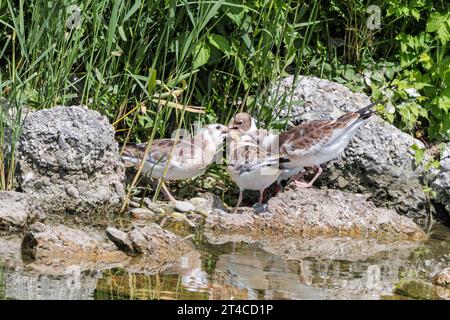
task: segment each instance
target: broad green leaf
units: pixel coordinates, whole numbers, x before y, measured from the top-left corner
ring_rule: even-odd
[[[432,13],[427,23],[426,27],[426,31],[432,33],[436,32],[438,36],[443,46],[444,45],[450,40],[450,14],[448,14]]]
[[[209,36],[209,41],[211,44],[213,46],[221,51],[227,55],[229,55],[231,52],[231,46],[229,41],[224,36],[217,34],[213,34]]]
[[[415,160],[415,165],[417,166],[421,163],[423,159],[425,154],[425,150],[421,148],[416,144],[415,144],[411,146],[412,151],[413,149]]]
[[[235,64],[237,69],[240,76],[244,76],[245,70],[245,68],[243,63],[241,59],[237,56],[235,56]]]
[[[195,48],[193,56],[194,56],[193,67],[193,69],[197,69],[207,63],[210,55],[210,49],[208,45],[203,42],[198,44]]]

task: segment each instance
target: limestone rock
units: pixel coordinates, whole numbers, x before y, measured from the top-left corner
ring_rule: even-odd
[[[179,237],[172,233],[163,229],[158,225],[153,223],[144,227],[137,227],[126,233],[123,232],[114,228],[107,228],[107,234],[111,241],[115,243],[118,248],[131,255],[141,255],[149,257],[156,261],[174,261],[188,251],[188,247]]]
[[[30,226],[22,242],[22,255],[27,258],[42,264],[48,263],[48,264],[65,262],[70,261],[77,263],[89,261],[115,262],[122,261],[126,256],[112,245],[110,245],[93,237],[81,230],[74,229],[61,225],[51,226],[38,222]]]
[[[422,229],[409,218],[399,215],[395,211],[384,208],[378,208],[362,195],[354,194],[337,190],[299,189],[290,188],[269,200],[268,205],[268,212],[260,215],[254,213],[253,209],[244,209],[242,214],[212,213],[206,220],[205,227],[215,232],[229,234],[244,234],[253,239],[258,239],[274,235],[307,237],[312,236],[349,236],[357,238],[381,238],[387,241],[396,241],[401,239],[414,240],[425,240],[426,236]]]
[[[434,200],[445,208],[450,217],[450,143],[448,143],[443,153],[440,163],[440,170],[432,170],[430,177],[431,182],[430,185],[431,189],[434,191],[436,196]]]
[[[118,145],[114,138],[114,130],[106,118],[95,111],[79,106],[66,107],[61,106],[55,108],[37,111],[30,114],[25,120],[19,142],[17,153],[17,172],[19,189],[28,194],[40,200],[47,210],[58,213],[71,213],[88,214],[119,210],[124,193],[124,168],[118,154]]]
[[[0,191],[0,229],[16,229],[23,228],[29,221],[36,220],[43,220],[45,216],[43,212],[39,209],[29,196],[23,193],[11,191]]]

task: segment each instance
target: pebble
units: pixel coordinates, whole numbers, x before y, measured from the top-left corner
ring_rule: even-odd
[[[112,227],[108,227],[106,230],[106,233],[109,239],[121,250],[127,253],[131,254],[135,253],[135,250],[128,236],[128,234],[122,231]]]
[[[189,202],[185,201],[176,201],[175,205],[175,209],[180,212],[184,212],[183,213],[191,211],[195,211],[195,207]]]
[[[166,214],[166,211],[157,204],[152,201],[148,198],[146,196],[143,201],[147,208],[154,212],[156,214],[160,214],[162,215]]]
[[[154,218],[154,212],[148,209],[144,208],[135,208],[129,211],[132,218],[137,219],[150,219]]]
[[[450,288],[450,267],[443,270],[439,273],[433,277],[433,283],[440,286]]]
[[[211,202],[204,198],[198,197],[196,197],[189,200],[189,202],[195,207],[195,211],[196,211],[203,214],[204,213],[208,214],[210,213],[212,209],[212,205]]]
[[[135,201],[130,201],[129,204],[129,206],[134,208],[138,208],[140,207],[140,203],[139,203]]]
[[[86,193],[89,189],[89,183],[85,180],[80,180],[79,182],[78,180],[77,186],[77,190],[82,194]]]
[[[77,189],[73,186],[69,186],[66,190],[67,194],[72,197],[77,198],[79,198],[79,193]]]

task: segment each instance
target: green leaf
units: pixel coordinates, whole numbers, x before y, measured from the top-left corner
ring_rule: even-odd
[[[411,146],[411,148],[414,152],[415,162],[415,166],[418,166],[422,161],[424,157],[425,153],[425,149],[420,148],[418,145],[415,144]]]
[[[450,40],[450,14],[446,14],[432,13],[427,23],[426,27],[426,31],[430,33],[437,33],[438,36],[443,46],[444,45]]]
[[[156,70],[151,68],[150,68],[149,73],[148,86],[147,88],[148,94],[150,97],[153,93],[156,86]]]
[[[141,0],[137,0],[135,3],[125,16],[123,22],[127,21],[141,6]]]
[[[127,39],[124,31],[123,26],[119,26],[118,28],[119,34],[121,38],[123,41],[127,41]]]
[[[213,34],[209,36],[209,40],[210,44],[224,53],[228,56],[231,52],[231,46],[229,41],[224,36],[217,34]]]
[[[197,69],[207,63],[210,55],[210,49],[208,45],[203,42],[198,44],[197,44],[194,50],[194,54],[193,69]]]
[[[244,64],[243,63],[241,59],[237,56],[235,56],[235,64],[240,76],[244,76],[245,70]]]
[[[420,20],[420,11],[416,9],[411,9],[410,12],[413,17],[418,21]]]

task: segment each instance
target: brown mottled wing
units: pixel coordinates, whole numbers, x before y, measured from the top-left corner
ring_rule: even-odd
[[[264,139],[266,137],[269,135],[269,131],[268,131],[264,129],[258,129],[248,134],[249,137],[259,145]]]
[[[278,165],[279,156],[273,156],[269,154],[266,150],[254,144],[250,143],[242,142],[244,143],[232,143],[230,147],[230,151],[227,158],[229,163],[229,168],[235,170],[242,172],[247,171],[258,168],[262,166],[267,166]]]
[[[289,154],[295,150],[297,155],[302,156],[313,153],[320,149],[323,146],[333,141],[340,135],[345,132],[346,129],[360,117],[359,113],[349,112],[334,120],[317,120],[305,122],[279,135],[280,154]]]
[[[173,146],[174,140],[168,139],[159,139],[153,141],[146,161],[150,162],[154,164],[159,164],[164,165],[167,163],[168,157]],[[124,149],[123,156],[131,157],[140,160],[144,159],[145,150],[147,147],[148,143],[141,143],[134,146],[126,146]]]

